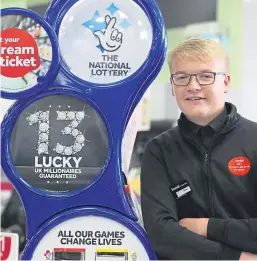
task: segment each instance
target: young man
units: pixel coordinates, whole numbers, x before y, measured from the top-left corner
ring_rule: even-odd
[[[171,75],[172,90],[178,105],[182,112],[177,126],[156,137],[149,143],[143,156],[141,180],[142,210],[145,227],[153,247],[159,259],[230,260],[257,259],[257,124],[242,117],[238,114],[235,105],[225,102],[225,94],[229,91],[230,77],[228,73],[229,69],[229,59],[223,47],[214,41],[203,39],[190,39],[181,44],[169,54],[168,58]]]

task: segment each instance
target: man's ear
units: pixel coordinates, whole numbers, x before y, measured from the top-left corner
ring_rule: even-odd
[[[224,91],[224,93],[228,93],[230,89],[230,75],[227,75],[224,81],[225,86]]]

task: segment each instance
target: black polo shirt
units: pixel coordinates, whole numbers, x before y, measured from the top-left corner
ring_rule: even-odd
[[[206,149],[208,149],[212,145],[214,134],[219,131],[220,128],[224,125],[226,118],[227,114],[227,110],[225,106],[224,109],[224,110],[212,121],[206,126],[201,126],[194,123],[190,121],[185,117],[185,119],[189,128],[190,131],[198,135]]]

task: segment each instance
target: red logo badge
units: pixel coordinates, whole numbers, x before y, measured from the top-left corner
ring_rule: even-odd
[[[230,160],[228,164],[229,171],[234,175],[237,176],[243,176],[249,173],[249,172],[251,168],[251,164],[249,159],[245,157],[241,156],[237,157],[236,157]]]
[[[0,239],[0,260],[7,260],[10,254],[11,248],[11,237],[3,236],[1,236]]]
[[[1,50],[0,65],[0,71],[2,75],[8,77],[12,78],[21,77],[33,70],[36,70],[40,65],[40,61],[37,44],[34,38],[26,31],[20,29],[14,28],[8,28],[0,33]]]

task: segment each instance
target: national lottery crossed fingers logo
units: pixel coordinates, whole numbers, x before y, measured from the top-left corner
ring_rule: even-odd
[[[95,31],[94,33],[98,38],[101,46],[104,50],[109,52],[113,52],[117,50],[121,47],[123,34],[116,29],[115,28],[116,23],[117,19],[115,17],[111,18],[107,15],[105,18],[106,24],[107,25],[105,30],[104,32],[100,31]]]
[[[123,32],[132,25],[127,18],[124,18],[119,24],[117,19],[119,19],[114,15],[120,10],[113,2],[106,10],[111,14],[109,15],[102,16],[97,9],[92,18],[84,23],[83,24],[87,29],[91,30],[96,37],[98,42],[97,48],[99,48],[102,53],[107,52],[113,52],[117,50],[122,46],[123,36]]]
[[[82,25],[91,31],[96,38],[96,46],[102,54],[103,62],[94,63],[94,62],[89,63],[89,67],[91,70],[91,77],[104,76],[127,76],[131,68],[128,63],[120,62],[118,55],[114,55],[114,52],[120,49],[122,45],[123,41],[124,31],[132,25],[126,17],[121,21],[118,20],[117,12],[121,12],[119,8],[113,3],[106,9],[108,14],[101,16],[100,11],[96,10],[92,18],[84,23]]]

